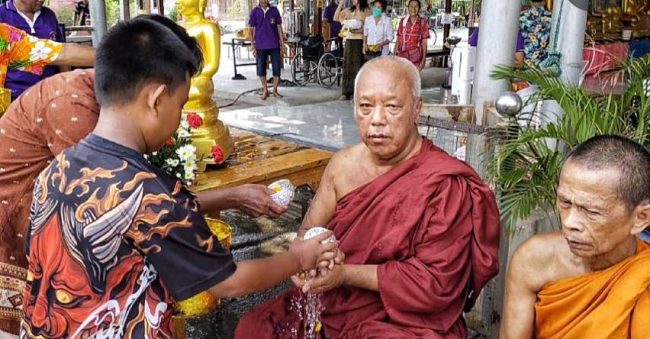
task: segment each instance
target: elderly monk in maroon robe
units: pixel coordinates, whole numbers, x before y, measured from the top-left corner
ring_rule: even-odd
[[[299,232],[300,237],[311,227],[325,224],[339,240],[339,250],[345,254],[345,260],[303,283],[294,276],[294,283],[311,292],[320,293],[324,309],[320,315],[325,338],[467,338],[467,332],[462,313],[465,306],[470,306],[481,289],[498,271],[497,255],[499,232],[499,215],[493,194],[470,166],[452,157],[418,134],[416,122],[422,106],[419,72],[408,60],[395,57],[381,57],[366,63],[358,75],[355,96],[355,115],[362,143],[339,152],[333,157],[324,173],[321,184]],[[293,328],[302,338],[303,328],[291,299],[302,291],[293,289],[267,304],[259,306],[242,318],[236,331],[236,338],[291,338]]]

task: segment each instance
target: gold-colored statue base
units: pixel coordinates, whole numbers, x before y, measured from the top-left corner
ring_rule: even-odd
[[[196,129],[192,129],[192,142],[196,149],[197,164],[199,172],[204,172],[207,165],[216,164],[212,156],[212,150],[213,146],[219,146],[223,154],[223,162],[227,159],[234,150],[234,143],[228,127],[224,125],[222,121],[217,118],[217,108],[215,106],[205,111],[199,111],[184,109],[183,119],[186,119],[187,113],[193,112],[199,115],[203,120],[203,125]]]

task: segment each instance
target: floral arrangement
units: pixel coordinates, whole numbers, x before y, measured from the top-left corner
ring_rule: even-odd
[[[181,121],[179,128],[176,133],[165,142],[161,149],[146,156],[149,162],[181,180],[187,185],[191,185],[196,179],[196,173],[198,169],[197,162],[202,161],[204,158],[197,158],[197,149],[192,143],[191,136],[192,130],[200,128],[203,124],[203,119],[197,113],[191,112],[187,114],[186,119]],[[224,162],[223,151],[220,146],[212,146],[211,153],[212,158],[216,164],[220,164]]]

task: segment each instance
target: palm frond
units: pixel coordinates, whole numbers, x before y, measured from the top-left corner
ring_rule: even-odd
[[[523,106],[536,105],[535,111],[524,113],[519,119],[520,127],[514,127],[513,121],[507,127],[501,127],[501,132],[492,132],[487,135],[498,147],[488,164],[488,177],[497,187],[501,211],[508,230],[513,231],[518,221],[529,217],[536,209],[543,209],[554,215],[555,188],[566,151],[596,135],[605,134],[616,134],[629,137],[650,148],[650,137],[650,55],[640,59],[626,60],[618,76],[626,79],[627,89],[622,95],[611,94],[595,96],[578,87],[565,83],[557,77],[537,69],[521,70],[506,66],[499,66],[491,73],[494,79],[514,79],[523,80],[538,88]],[[552,107],[551,101],[555,101],[563,113],[557,116]],[[542,126],[535,126],[534,115],[543,122]],[[542,109],[535,103],[541,103]]]

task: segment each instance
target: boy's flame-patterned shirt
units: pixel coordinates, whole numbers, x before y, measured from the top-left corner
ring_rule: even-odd
[[[35,185],[27,247],[29,263],[21,337],[57,338],[70,337],[135,338],[172,338],[173,300],[184,300],[228,278],[237,269],[230,254],[224,250],[208,228],[193,195],[176,179],[153,167],[136,151],[91,134],[77,145],[63,152],[40,174]]]

